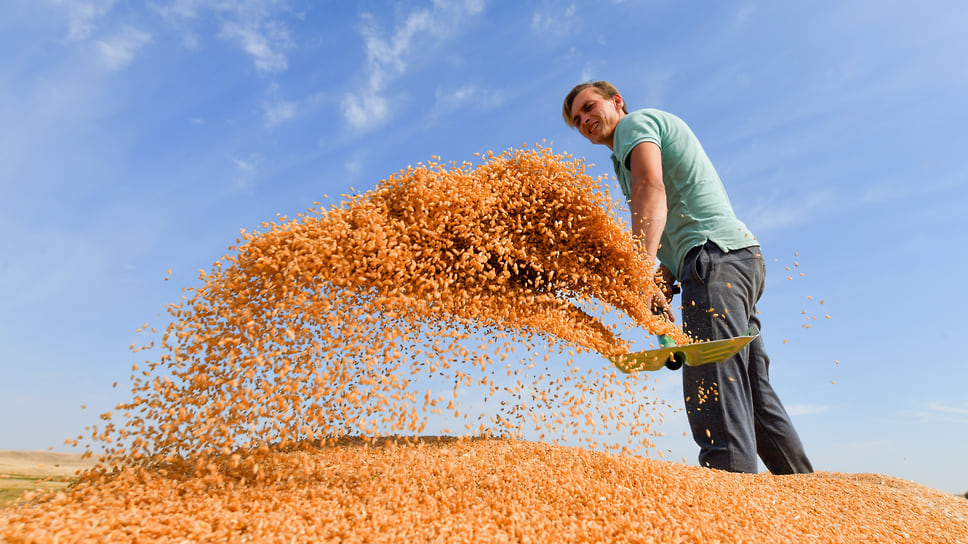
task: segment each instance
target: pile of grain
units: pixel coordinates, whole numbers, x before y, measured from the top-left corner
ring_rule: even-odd
[[[49,496],[41,503],[13,514],[0,510],[0,539],[17,542],[449,542],[611,542],[890,543],[968,542],[968,500],[884,476],[823,473],[791,476],[734,474],[656,460],[515,440],[426,439],[416,442],[345,440],[323,447],[305,445],[284,451],[263,451],[261,469],[221,466],[205,477],[195,476],[193,467],[178,462],[156,470],[126,470],[112,479],[84,482],[68,494]]]

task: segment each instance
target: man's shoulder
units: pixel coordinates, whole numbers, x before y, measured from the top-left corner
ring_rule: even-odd
[[[627,132],[648,131],[664,131],[670,126],[678,124],[682,122],[678,117],[671,113],[661,110],[653,108],[643,108],[631,112],[627,114],[620,120],[619,125],[620,129]]]
[[[668,117],[675,117],[675,115],[669,112],[655,108],[642,108],[637,110],[632,111],[627,115],[634,118],[641,117],[663,118]]]
[[[633,147],[645,141],[660,143],[662,137],[663,127],[665,123],[663,117],[664,112],[651,108],[646,108],[627,113],[618,123],[615,133],[615,155],[624,161]]]

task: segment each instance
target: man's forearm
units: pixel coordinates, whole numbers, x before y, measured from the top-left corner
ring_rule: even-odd
[[[657,253],[659,246],[662,232],[664,228],[664,217],[660,220],[653,215],[643,217],[637,221],[633,220],[633,232],[644,248],[649,258],[654,264],[658,264]]]
[[[657,253],[666,221],[666,206],[664,190],[661,186],[653,187],[646,185],[632,193],[632,207],[631,211],[633,233],[643,246],[653,263],[658,264]]]

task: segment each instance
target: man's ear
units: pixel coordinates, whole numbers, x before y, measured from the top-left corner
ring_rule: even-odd
[[[611,98],[616,107],[617,111],[621,112],[624,107],[624,100],[620,94],[616,94]]]

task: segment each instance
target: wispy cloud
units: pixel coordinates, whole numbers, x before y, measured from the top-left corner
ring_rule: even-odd
[[[533,12],[530,27],[534,32],[546,37],[561,37],[569,35],[573,33],[577,24],[576,13],[576,7],[573,3],[563,10],[557,9],[550,12]]]
[[[858,205],[879,205],[883,203],[916,199],[931,195],[950,194],[959,190],[968,172],[965,168],[953,167],[949,173],[923,180],[918,183],[910,183],[905,180],[895,180],[885,181],[867,186],[857,200]]]
[[[224,22],[221,28],[220,37],[236,41],[241,45],[243,50],[251,56],[257,69],[263,72],[277,72],[286,70],[288,66],[287,56],[282,52],[291,47],[292,43],[286,26],[278,21],[245,18],[241,20]]]
[[[228,158],[235,167],[235,174],[233,178],[234,189],[244,189],[250,186],[258,173],[258,164],[261,158],[258,154],[251,154],[245,158],[229,154]]]
[[[100,61],[108,70],[119,70],[131,62],[139,49],[151,42],[151,35],[147,33],[129,26],[110,38],[96,41],[97,49],[100,55]]]
[[[86,40],[92,35],[97,22],[110,12],[116,0],[85,1],[81,0],[53,0],[53,5],[61,9],[66,13],[68,20],[68,39],[74,41]]]
[[[363,165],[368,157],[368,153],[364,151],[358,151],[351,154],[344,162],[344,167],[347,173],[352,176],[356,176],[360,172]]]
[[[189,27],[189,23],[208,13],[213,13],[219,21],[219,37],[239,45],[242,50],[251,57],[257,70],[264,73],[274,73],[284,71],[289,67],[286,52],[294,46],[289,29],[281,16],[292,12],[285,0],[249,0],[238,2],[219,0],[177,0],[169,3],[151,3],[149,7],[187,35],[182,41],[188,49],[194,49],[199,46],[198,39]]]
[[[750,3],[741,5],[737,9],[735,16],[735,21],[740,24],[745,24],[750,21],[754,11],[754,5]]]
[[[932,401],[927,404],[928,410],[943,413],[968,416],[968,403],[963,403],[959,406],[952,406],[946,405],[940,402]]]
[[[278,125],[290,120],[296,116],[297,110],[297,106],[295,102],[283,100],[270,101],[263,104],[264,117],[267,125],[272,126]]]
[[[821,215],[837,206],[838,201],[827,191],[819,191],[790,198],[786,196],[774,198],[765,197],[759,198],[750,209],[740,210],[740,217],[755,218],[755,222],[751,221],[749,226],[754,232],[761,233],[783,229],[802,224],[809,221],[813,221]]]
[[[314,110],[329,94],[321,92],[302,98],[294,99],[284,98],[279,86],[274,84],[269,91],[269,96],[262,105],[264,123],[268,127],[275,127],[306,115]]]
[[[363,34],[367,56],[368,86],[361,94],[351,93],[345,95],[342,104],[343,116],[356,128],[366,128],[378,125],[387,117],[390,111],[386,99],[381,96],[385,89],[388,81],[405,73],[408,58],[417,35],[433,34],[434,28],[434,21],[430,10],[419,10],[408,15],[403,23],[389,37],[385,37],[376,24],[373,16],[367,13],[362,15],[361,33]]]
[[[434,115],[443,115],[464,108],[470,108],[485,111],[499,106],[507,101],[507,95],[499,90],[481,89],[471,84],[450,90],[438,89],[435,94],[436,100],[434,110]]]
[[[964,423],[968,423],[968,403],[952,404],[936,401],[930,401],[921,408],[916,414],[918,418],[928,421],[935,422]]]
[[[847,443],[843,446],[843,450],[850,455],[849,457],[857,458],[859,457],[880,454],[886,451],[890,451],[894,446],[894,442],[890,440],[866,440]]]
[[[790,405],[786,407],[788,414],[793,417],[815,415],[825,413],[831,410],[831,406],[827,405],[803,404],[798,404],[796,405]]]
[[[168,0],[160,3],[149,1],[148,6],[153,10],[169,20],[180,19],[189,19],[197,17],[202,9],[206,7],[212,7],[218,3],[205,0]]]
[[[341,105],[344,118],[354,127],[360,129],[378,125],[389,116],[389,107],[387,99],[378,94],[379,90],[370,89],[361,93],[350,93],[345,95]]]
[[[407,14],[391,33],[384,33],[372,13],[361,14],[360,32],[363,36],[367,59],[366,72],[366,85],[363,91],[345,94],[342,103],[342,112],[347,122],[356,129],[372,128],[384,122],[391,114],[385,94],[390,83],[406,74],[412,59],[419,53],[423,53],[440,46],[456,33],[466,17],[480,13],[485,8],[482,1],[447,2],[436,0],[431,9],[416,9]]]
[[[255,68],[262,73],[284,72],[288,67],[287,51],[294,47],[289,28],[282,16],[293,13],[286,0],[247,0],[236,2],[224,0],[176,0],[165,3],[148,2],[149,7],[166,21],[184,32],[183,45],[190,50],[200,47],[199,38],[188,25],[208,13],[214,14],[218,21],[218,37],[237,44],[241,50],[252,58]],[[67,17],[67,39],[76,42],[88,40],[98,35],[100,22],[108,19],[117,0],[51,0],[53,5]],[[130,62],[138,48],[150,42],[151,34],[129,28],[114,36],[97,40],[95,44],[105,66],[113,70],[121,68]]]

